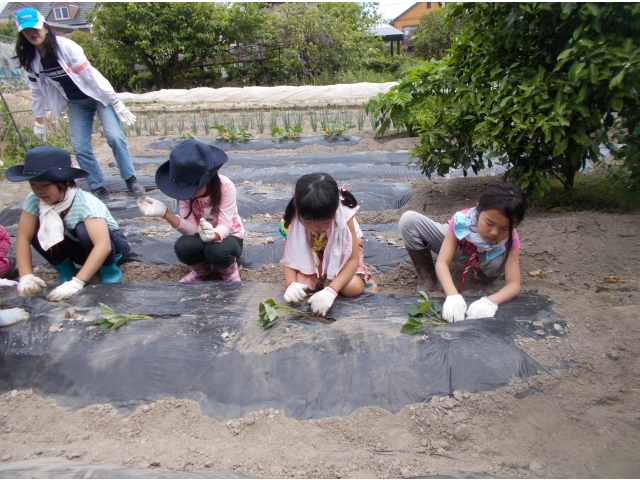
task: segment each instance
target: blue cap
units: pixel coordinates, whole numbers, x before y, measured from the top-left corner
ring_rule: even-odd
[[[45,19],[37,9],[31,8],[25,8],[15,12],[16,22],[16,27],[19,32],[26,28],[42,29],[45,22]]]

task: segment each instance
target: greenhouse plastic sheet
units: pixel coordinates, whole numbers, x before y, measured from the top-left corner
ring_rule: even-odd
[[[229,142],[222,140],[207,138],[196,138],[199,142],[214,146],[224,151],[239,151],[246,150],[257,151],[269,149],[295,149],[311,145],[330,146],[330,147],[341,146],[352,146],[358,144],[362,138],[355,136],[340,136],[333,139],[329,139],[322,135],[317,136],[303,137],[293,140],[287,140],[280,142],[275,142],[271,139],[250,139],[244,142]],[[182,138],[172,138],[162,137],[157,140],[153,141],[146,146],[146,148],[160,150],[170,150],[185,140]]]
[[[356,298],[338,297],[330,312],[333,323],[285,318],[267,331],[258,325],[258,303],[272,297],[281,304],[283,288],[272,284],[245,282],[200,282],[193,284],[151,282],[108,285],[87,285],[81,293],[62,303],[49,303],[42,294],[30,297],[17,297],[14,288],[0,288],[6,308],[21,306],[31,311],[31,319],[0,329],[0,393],[16,389],[32,389],[38,394],[55,398],[60,404],[76,408],[98,403],[110,403],[126,414],[138,407],[167,397],[196,401],[204,414],[221,421],[241,417],[258,409],[277,408],[293,419],[303,419],[345,416],[362,407],[377,406],[394,413],[409,404],[429,401],[432,396],[452,394],[453,390],[485,391],[508,385],[512,376],[524,378],[546,370],[513,344],[517,335],[538,339],[532,321],[542,321],[552,331],[552,322],[563,323],[548,298],[534,294],[522,294],[500,307],[495,318],[461,322],[441,327],[425,327],[426,341],[398,332],[407,318],[407,306],[416,303],[417,297],[366,293]],[[104,330],[92,324],[99,318],[99,301],[118,312],[151,315],[153,319],[128,322],[117,330]],[[64,318],[69,307],[90,321],[75,321]],[[308,314],[307,303],[298,306]]]

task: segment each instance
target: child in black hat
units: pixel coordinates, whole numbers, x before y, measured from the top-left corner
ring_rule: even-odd
[[[179,215],[175,215],[160,201],[147,197],[138,199],[138,206],[143,216],[162,217],[174,228],[183,234],[176,242],[174,249],[180,261],[190,266],[191,272],[179,281],[186,282],[204,281],[208,276],[212,267],[216,267],[224,281],[241,281],[236,260],[242,255],[244,231],[237,207],[235,186],[229,178],[218,174],[218,169],[229,159],[221,149],[190,139],[179,144],[171,150],[169,160],[159,167],[155,177],[158,188],[168,196],[178,200]]]
[[[44,281],[33,274],[31,259],[31,245],[59,272],[59,285],[46,296],[51,301],[61,301],[69,298],[83,288],[88,280],[99,270],[102,283],[119,283],[123,275],[116,263],[131,250],[126,238],[104,203],[89,193],[76,188],[75,179],[85,177],[89,174],[84,170],[72,167],[70,154],[56,147],[43,146],[30,149],[25,156],[25,164],[11,167],[5,171],[6,178],[12,182],[29,181],[32,191],[24,202],[22,215],[19,221],[15,249],[20,279],[17,292],[22,296],[39,293],[46,285]],[[74,263],[83,266],[77,272]]]

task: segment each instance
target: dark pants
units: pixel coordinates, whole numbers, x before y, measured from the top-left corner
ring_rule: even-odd
[[[72,233],[79,241],[74,240],[65,235],[63,240],[46,251],[42,249],[37,237],[40,225],[38,220],[35,234],[31,242],[32,247],[49,262],[53,266],[62,264],[69,257],[75,264],[84,265],[93,248],[93,244],[89,236],[83,221],[78,224]],[[114,231],[109,230],[111,246],[111,251],[103,263],[103,266],[114,264],[117,254],[125,255],[130,253],[131,249],[124,235],[121,230]]]
[[[202,262],[206,260],[214,267],[225,268],[229,267],[241,256],[243,248],[243,240],[233,236],[228,236],[220,242],[203,242],[200,238],[199,233],[194,235],[184,235],[177,240],[174,246],[175,252],[179,260],[187,265],[194,265]]]

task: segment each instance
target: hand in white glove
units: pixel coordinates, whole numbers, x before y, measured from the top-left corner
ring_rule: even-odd
[[[130,110],[128,110],[122,101],[118,100],[113,105],[115,111],[120,121],[121,121],[128,125],[133,125],[136,121],[136,117],[132,114]]]
[[[325,317],[332,305],[334,301],[338,294],[333,288],[329,287],[325,287],[324,289],[316,293],[310,297],[307,303],[310,304],[310,308],[312,313],[319,316]]]
[[[465,314],[467,307],[465,300],[461,294],[454,294],[447,296],[444,304],[442,310],[442,316],[448,323],[452,323],[457,321],[461,321],[465,319]]]
[[[199,225],[199,236],[203,242],[210,242],[214,241],[215,237],[215,233],[213,225],[201,217]]]
[[[42,288],[46,286],[46,283],[41,279],[33,274],[29,274],[21,277],[17,288],[19,296],[24,296],[36,294],[41,292]]]
[[[80,290],[85,286],[85,282],[84,282],[74,277],[72,279],[62,284],[56,288],[47,295],[47,299],[50,301],[56,302],[68,299]]]
[[[9,326],[24,320],[28,319],[30,315],[27,311],[21,308],[10,308],[12,309],[0,310],[0,327]]]
[[[5,287],[14,286],[18,285],[18,282],[13,280],[5,279],[0,279],[0,287]]]
[[[156,217],[163,217],[168,209],[163,203],[158,200],[148,197],[138,198],[137,203],[139,209],[143,216]]]
[[[46,141],[46,128],[45,124],[41,124],[36,121],[34,124],[33,128],[33,132],[36,138],[41,141]]]
[[[485,296],[478,300],[474,302],[468,307],[466,315],[466,319],[473,319],[493,317],[498,309],[498,305],[493,302],[492,300]]]
[[[310,286],[300,283],[296,282],[292,282],[288,286],[284,295],[284,300],[287,302],[300,302],[304,300],[307,295],[306,290],[310,289]]]

